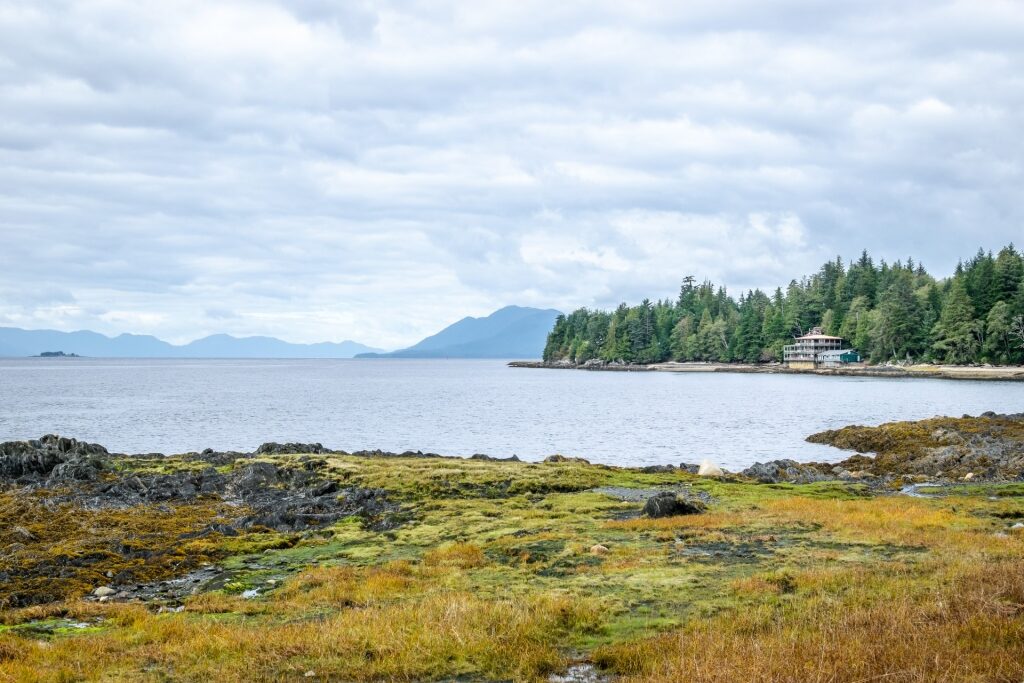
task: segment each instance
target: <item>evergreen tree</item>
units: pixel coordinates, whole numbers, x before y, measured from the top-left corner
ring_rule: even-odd
[[[878,309],[872,336],[872,356],[875,360],[911,358],[920,354],[924,349],[924,336],[921,327],[922,314],[920,305],[912,290],[909,276],[902,272],[884,292]]]
[[[999,252],[994,265],[994,277],[997,290],[996,294],[997,300],[1004,301],[1010,299],[1015,295],[1018,288],[1024,280],[1024,261],[1012,243]]]
[[[693,354],[693,341],[694,331],[693,318],[689,315],[682,316],[673,328],[670,339],[671,354],[673,359],[679,361],[689,361],[694,359]]]
[[[935,341],[933,347],[939,360],[949,363],[966,363],[974,360],[979,349],[978,334],[979,325],[974,316],[974,306],[961,279],[955,279],[944,303],[943,309],[934,331]]]
[[[1011,325],[1010,305],[1005,301],[998,301],[991,309],[986,321],[986,336],[983,351],[989,360],[1000,362],[1009,362],[1012,351],[1010,343]]]

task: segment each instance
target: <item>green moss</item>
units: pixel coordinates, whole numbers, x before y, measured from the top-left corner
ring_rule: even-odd
[[[10,625],[0,624],[0,634],[7,633],[27,638],[37,638],[46,639],[94,634],[106,630],[110,626],[100,621],[80,621],[64,618],[51,618],[28,621]]]
[[[739,614],[755,608],[786,612],[792,605],[844,596],[850,584],[830,584],[828,576],[838,571],[870,578],[880,599],[897,584],[905,591],[908,583],[923,594],[943,581],[942,566],[1023,553],[1012,534],[997,540],[993,532],[1006,530],[1024,485],[958,487],[955,496],[929,500],[873,494],[862,485],[831,482],[799,485],[698,478],[681,472],[652,473],[573,462],[539,464],[409,458],[328,457],[325,472],[344,484],[387,489],[409,517],[403,525],[384,532],[368,528],[355,516],[312,533],[250,533],[235,537],[210,536],[185,546],[176,540],[181,532],[230,512],[207,500],[170,511],[135,510],[122,517],[68,510],[55,515],[23,503],[17,518],[41,536],[37,569],[53,572],[53,557],[71,558],[82,566],[72,589],[55,592],[56,598],[74,596],[130,562],[118,550],[158,549],[164,558],[138,576],[168,576],[201,559],[218,562],[227,571],[205,613],[182,615],[172,622],[195,628],[242,621],[268,631],[334,618],[348,610],[408,604],[435,596],[468,595],[487,604],[520,604],[557,595],[575,607],[545,636],[581,653],[720,615]],[[659,521],[640,518],[641,505],[591,490],[605,486],[634,488],[689,487],[712,496],[708,513]],[[352,587],[322,599],[307,571],[327,566],[344,571]],[[438,666],[448,674],[480,677],[480,672],[464,662]],[[99,542],[87,541],[86,528],[107,528]],[[257,587],[262,592],[255,602],[241,600],[237,594]]]

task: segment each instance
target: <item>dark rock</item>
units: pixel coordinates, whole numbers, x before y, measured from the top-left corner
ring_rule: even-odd
[[[672,492],[662,492],[648,499],[643,508],[643,513],[649,517],[656,518],[703,513],[707,508],[702,501]]]
[[[108,455],[107,450],[101,446],[54,435],[47,435],[37,440],[19,441],[0,443],[0,479],[19,480],[28,483],[50,478],[55,482],[95,480],[102,470],[103,457]]]
[[[570,457],[559,454],[554,454],[544,458],[543,462],[548,463],[559,463],[576,462],[586,464],[590,464],[588,460],[577,457]]]
[[[802,464],[792,460],[785,459],[762,463],[757,463],[742,471],[741,475],[751,478],[763,483],[808,483],[835,479],[836,477],[824,473],[811,465]]]
[[[280,480],[278,467],[272,463],[260,462],[251,464],[232,474],[231,487],[240,492],[249,492],[278,484]]]
[[[520,462],[520,459],[515,455],[505,458],[501,458],[478,453],[473,455],[468,459],[472,460],[476,460],[498,462]]]
[[[76,459],[64,462],[57,465],[52,469],[48,478],[48,482],[57,483],[71,481],[91,481],[97,479],[101,471],[101,465],[97,462],[91,459]]]
[[[250,454],[232,451],[222,452],[216,451],[210,448],[206,448],[201,453],[191,453],[182,455],[183,459],[208,463],[209,465],[221,466],[231,464],[240,459],[249,458],[253,456]]]
[[[255,452],[256,455],[298,454],[322,454],[330,451],[324,448],[322,444],[318,443],[288,443],[282,444],[274,442],[265,442]]]
[[[390,502],[385,491],[355,488],[342,489],[339,483],[319,474],[328,464],[323,458],[305,457],[279,464],[261,461],[238,464],[226,474],[212,467],[168,473],[140,474],[113,462],[114,457],[130,461],[137,456],[112,456],[103,447],[49,435],[40,440],[0,444],[0,484],[14,484],[32,489],[48,489],[48,500],[58,503],[70,503],[90,509],[127,508],[143,505],[190,501],[203,496],[216,498],[249,511],[229,524],[217,523],[189,537],[199,537],[212,534],[232,535],[245,528],[266,527],[281,531],[293,531],[327,525],[345,517],[360,516],[369,527],[384,529],[393,528],[401,521],[398,506]],[[214,461],[222,455],[208,449],[184,460]],[[311,450],[304,445],[287,444],[279,447],[282,451]],[[228,461],[234,463],[241,454],[226,454]],[[156,459],[149,456],[138,456],[139,460]]]
[[[313,487],[310,491],[310,495],[317,497],[336,492],[339,490],[339,486],[337,482],[329,480],[325,480],[313,486]]]
[[[668,473],[676,471],[676,467],[670,464],[664,465],[654,465],[642,467],[640,471],[644,473]]]
[[[679,469],[691,474],[696,474],[699,472],[700,466],[699,464],[681,462],[679,465]]]

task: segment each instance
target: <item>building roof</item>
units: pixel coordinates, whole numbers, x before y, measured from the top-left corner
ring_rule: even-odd
[[[842,340],[842,338],[823,334],[822,327],[817,326],[809,330],[807,334],[796,338],[798,340]]]
[[[816,339],[823,340],[841,340],[844,338],[839,337],[821,334],[808,334],[803,336],[795,338],[798,340],[812,340]]]

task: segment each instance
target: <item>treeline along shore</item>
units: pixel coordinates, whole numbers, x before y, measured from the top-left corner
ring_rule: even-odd
[[[980,250],[973,258],[959,263],[951,276],[939,280],[915,260],[876,263],[865,250],[858,260],[843,264],[841,257],[824,264],[818,272],[770,293],[751,289],[735,300],[724,287],[686,276],[676,300],[644,300],[635,307],[624,303],[611,312],[583,308],[557,319],[543,351],[543,361],[588,367],[690,362],[769,364],[783,360],[783,346],[817,326],[827,335],[840,336],[872,365],[895,363],[908,366],[926,364],[957,366],[984,364],[1003,366],[1024,365],[1024,259],[1012,244],[994,253]]]

